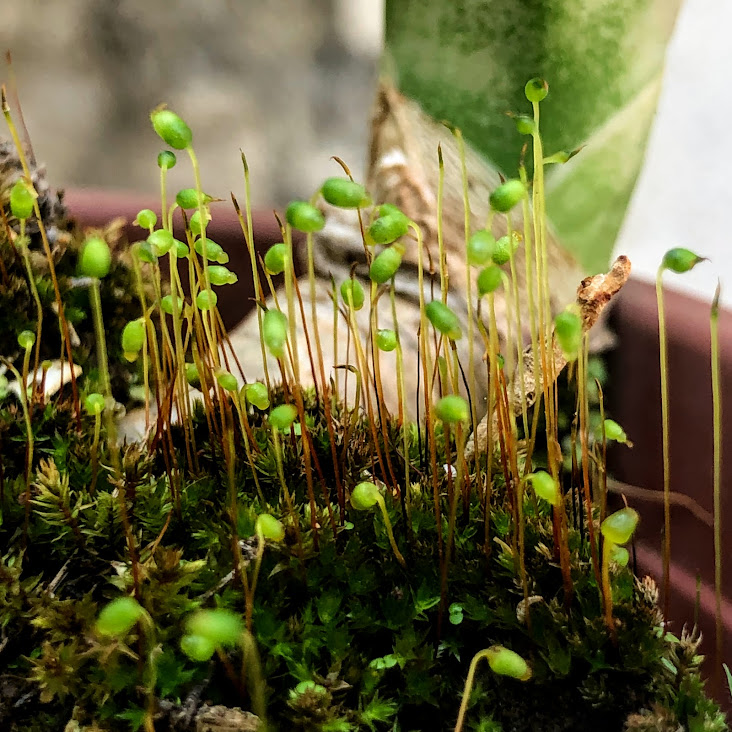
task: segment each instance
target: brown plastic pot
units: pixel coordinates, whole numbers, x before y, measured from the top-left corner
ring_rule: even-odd
[[[715,658],[715,616],[713,516],[713,436],[710,349],[709,304],[669,290],[665,294],[669,368],[670,414],[671,491],[679,496],[671,508],[670,629],[677,636],[685,623],[690,629],[696,617],[704,638],[702,649],[707,659],[706,674],[713,678]],[[608,405],[615,419],[621,423],[635,446],[631,449],[619,446],[611,450],[609,472],[621,481],[645,489],[628,496],[628,502],[639,510],[641,519],[634,546],[638,573],[656,577],[663,598],[663,476],[658,323],[655,286],[631,280],[620,294],[612,320],[620,345],[611,355],[609,369]],[[732,483],[732,428],[723,432],[722,502],[723,542],[723,617],[725,640],[724,661],[732,665],[732,556],[732,521],[727,494]],[[732,393],[732,318],[724,311],[719,319],[722,400]],[[729,707],[730,697],[725,685],[711,689],[719,701]],[[732,425],[732,404],[723,411],[724,424]]]
[[[703,650],[709,660],[714,660],[715,617],[712,512],[712,408],[710,382],[709,305],[671,291],[666,295],[669,359],[672,491],[684,497],[672,507],[672,550],[670,615],[672,632],[680,633],[684,624],[691,625],[696,617],[704,637]],[[609,413],[624,426],[635,448],[616,447],[611,450],[609,472],[619,480],[643,490],[628,492],[628,502],[639,510],[642,518],[633,549],[638,574],[651,574],[660,584],[662,580],[662,532],[663,528],[661,423],[657,312],[654,286],[631,280],[621,293],[611,318],[620,343],[610,356],[611,379],[606,396]],[[220,203],[208,228],[208,236],[222,245],[230,255],[229,268],[239,276],[238,286],[219,288],[219,307],[228,330],[241,321],[254,305],[251,266],[238,219],[230,204]],[[82,226],[103,226],[120,215],[131,223],[141,208],[157,209],[158,203],[153,197],[71,189],[66,195],[67,206]],[[725,599],[723,609],[728,664],[732,663],[732,597],[729,593],[732,586],[732,528],[726,526],[723,541]],[[282,237],[272,212],[255,212],[253,216],[255,249],[261,255]],[[723,394],[732,394],[732,318],[720,316],[720,332]],[[723,485],[732,485],[732,429],[725,431],[723,451],[728,456],[723,473]],[[124,231],[131,242],[144,237],[144,231],[130,223]],[[722,688],[713,690],[719,700],[728,705],[729,694]],[[182,238],[181,221],[178,217],[175,235]],[[732,424],[732,406],[726,411],[727,423]],[[697,577],[700,581],[697,612]],[[712,677],[710,662],[706,672]]]

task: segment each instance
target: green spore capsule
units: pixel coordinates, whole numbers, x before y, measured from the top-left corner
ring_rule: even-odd
[[[268,274],[275,275],[281,274],[285,270],[287,259],[289,255],[289,247],[284,243],[280,242],[273,245],[266,251],[264,258],[264,264]]]
[[[379,216],[383,216],[392,215],[399,217],[403,219],[408,223],[409,219],[398,206],[389,203],[385,203],[380,205],[378,210]]]
[[[173,299],[172,295],[166,295],[161,298],[160,305],[161,309],[167,314],[172,316],[174,311],[173,304]],[[177,311],[176,315],[181,316],[183,309],[183,300],[180,294],[177,298]]]
[[[200,376],[198,368],[195,363],[187,362],[185,365],[185,374],[186,380],[189,384],[195,388],[200,388],[201,385],[200,380]]]
[[[188,224],[189,228],[194,235],[195,236],[201,236],[201,223],[200,210],[196,210],[189,219]],[[209,215],[206,215],[206,224],[211,220]]]
[[[216,374],[216,380],[221,388],[229,392],[236,392],[238,389],[238,383],[236,377],[228,371],[222,370]]]
[[[143,615],[144,610],[133,597],[121,597],[107,604],[101,611],[97,620],[96,629],[99,634],[108,636],[123,637],[129,632]]]
[[[400,211],[399,214],[391,213],[381,216],[372,222],[368,230],[368,234],[371,242],[375,244],[387,245],[392,243],[407,233],[409,228],[409,220]]]
[[[334,206],[349,209],[360,208],[369,205],[370,199],[363,186],[348,179],[343,177],[331,177],[324,182],[321,189],[321,193],[325,201]]]
[[[186,210],[195,209],[199,207],[198,192],[195,188],[186,188],[177,192],[175,201],[179,207]],[[210,203],[213,199],[213,197],[203,192],[202,197],[202,202],[204,205]]]
[[[136,243],[133,247],[133,253],[136,258],[145,263],[153,263],[157,261],[157,257],[153,251],[151,244],[146,240],[145,241]]]
[[[675,248],[666,252],[663,258],[661,268],[681,274],[690,271],[695,266],[706,259],[685,248]]]
[[[186,243],[176,239],[175,242],[175,250],[177,258],[186,258],[190,255],[190,251]]]
[[[390,352],[396,349],[398,342],[395,331],[390,329],[381,329],[377,331],[376,340],[377,347],[381,350],[386,352]]]
[[[230,258],[221,245],[206,237],[205,242],[205,256],[208,261],[214,261],[220,264],[227,264]],[[195,250],[202,258],[204,255],[204,240],[200,238],[195,240],[194,245]]]
[[[619,423],[611,419],[604,419],[603,428],[606,439],[615,441],[619,443],[624,444],[628,442],[627,434]],[[602,436],[602,430],[600,433],[600,440]]]
[[[535,131],[535,126],[533,118],[525,115],[520,115],[515,117],[516,128],[520,135],[532,135]]]
[[[145,321],[142,317],[138,319],[128,322],[123,329],[121,337],[121,344],[124,355],[127,360],[131,362],[135,361],[145,341],[146,333]]]
[[[266,346],[275,357],[280,358],[284,357],[284,348],[287,338],[288,325],[287,318],[281,311],[274,309],[270,309],[265,312],[262,322],[262,337]]]
[[[176,156],[172,151],[164,150],[159,153],[157,157],[157,163],[159,168],[163,170],[168,170],[172,168],[176,165],[177,160]]]
[[[636,528],[639,521],[639,514],[633,509],[629,507],[625,507],[608,516],[601,524],[601,531],[604,537],[611,542],[617,545],[622,545],[627,543],[631,538]]]
[[[207,288],[199,293],[196,298],[196,304],[200,310],[205,311],[213,309],[217,303],[217,296],[215,292]]]
[[[493,672],[499,675],[506,676],[520,680],[525,681],[530,679],[532,674],[530,667],[522,657],[513,651],[502,646],[496,645],[487,649],[486,654],[489,665]]]
[[[241,639],[244,629],[244,625],[241,618],[238,614],[226,609],[225,608],[199,610],[189,617],[186,626],[187,634],[204,638],[216,646],[236,646]]]
[[[492,259],[496,244],[496,240],[491,231],[483,229],[474,233],[470,238],[467,245],[467,257],[468,263],[472,266],[481,266],[486,264]]]
[[[526,196],[526,189],[522,181],[518,179],[509,179],[502,184],[491,193],[489,199],[491,208],[499,212],[505,213],[509,211]]]
[[[350,502],[354,509],[359,510],[369,510],[377,503],[380,495],[378,488],[373,482],[361,482],[355,486],[351,492]]]
[[[572,310],[566,309],[556,315],[554,322],[554,333],[565,358],[569,361],[574,361],[578,356],[582,343],[582,324],[580,316]]]
[[[243,391],[246,399],[257,408],[261,410],[267,409],[269,407],[270,403],[269,393],[265,384],[260,382],[254,382],[243,387]]]
[[[627,567],[629,560],[629,551],[624,547],[612,544],[610,548],[610,560],[622,567]]]
[[[17,340],[19,346],[25,350],[30,350],[35,343],[36,339],[35,333],[29,330],[24,330],[18,335]]]
[[[219,265],[213,265],[208,268],[209,279],[211,283],[216,286],[220,286],[234,284],[238,281],[238,276],[227,268]]]
[[[147,240],[156,256],[160,257],[168,253],[175,243],[175,240],[172,234],[168,231],[164,229],[159,229],[152,232]]]
[[[325,224],[325,220],[321,211],[314,206],[304,201],[293,201],[288,206],[286,210],[286,220],[293,228],[307,233],[313,233],[322,230]]]
[[[465,399],[458,395],[446,395],[439,400],[435,406],[435,415],[442,421],[449,424],[455,424],[461,422],[467,422],[470,417],[470,413],[468,405]]]
[[[519,245],[519,240],[517,235],[511,236],[506,235],[499,238],[496,242],[493,254],[493,260],[494,264],[501,266],[509,262],[512,255],[517,249]]]
[[[492,265],[482,269],[477,278],[477,285],[479,294],[481,297],[496,291],[501,284],[503,275],[499,267],[495,265]]]
[[[546,98],[549,89],[548,84],[545,80],[539,77],[534,77],[527,82],[525,86],[525,95],[528,101],[535,103],[541,102]]]
[[[27,219],[32,215],[36,196],[32,187],[25,181],[20,179],[12,186],[10,194],[10,206],[12,215],[21,220]]]
[[[457,315],[447,306],[440,301],[435,300],[427,304],[425,308],[425,314],[435,329],[452,340],[459,340],[462,336],[462,332]]]
[[[110,249],[106,241],[100,237],[92,237],[87,239],[82,248],[79,259],[79,271],[84,276],[100,279],[104,278],[109,272],[111,267],[112,257]]]
[[[283,404],[272,409],[269,415],[269,421],[273,428],[282,431],[287,430],[293,423],[297,416],[297,412],[296,407],[290,404]]]
[[[340,293],[343,300],[349,307],[353,307],[355,310],[359,310],[363,307],[365,300],[365,296],[363,288],[359,281],[350,279],[344,281],[340,287]]]
[[[157,222],[157,216],[151,209],[143,209],[138,212],[134,222],[136,225],[145,229],[149,229],[155,226]]]
[[[531,485],[536,495],[553,506],[558,506],[561,502],[561,497],[558,483],[550,474],[545,471],[537,471],[527,476],[527,480]]]
[[[84,407],[87,413],[91,416],[95,416],[99,414],[104,410],[105,404],[105,400],[102,394],[98,393],[91,393],[84,399]]]
[[[167,145],[175,149],[180,150],[187,148],[192,144],[192,133],[190,129],[180,116],[170,110],[164,108],[160,108],[153,111],[150,116],[153,127],[155,131],[163,140]]]
[[[269,541],[280,542],[285,538],[285,530],[282,522],[277,519],[273,516],[269,514],[262,514],[257,517],[256,524],[256,532]]]
[[[390,280],[397,272],[402,262],[402,253],[395,245],[384,250],[376,256],[372,262],[369,272],[369,276],[372,281],[378,284],[384,284]]]
[[[192,661],[203,662],[210,660],[216,650],[216,646],[207,638],[201,636],[189,634],[182,637],[180,643],[180,648]]]

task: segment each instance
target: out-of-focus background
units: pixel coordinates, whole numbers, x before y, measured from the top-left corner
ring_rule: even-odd
[[[26,121],[38,159],[46,162],[52,184],[69,187],[96,187],[154,193],[157,188],[156,155],[160,147],[148,123],[148,111],[163,101],[183,115],[193,129],[206,190],[223,198],[243,190],[240,148],[245,151],[251,168],[254,204],[261,207],[280,205],[295,196],[308,196],[323,178],[340,170],[329,157],[336,154],[348,163],[357,177],[363,172],[369,114],[381,45],[383,0],[164,0],[28,0],[3,4],[0,14],[0,49],[11,49]],[[732,70],[732,47],[727,36],[732,25],[732,3],[715,0],[685,0],[669,50],[664,87],[644,169],[616,249],[631,255],[636,273],[652,278],[664,251],[673,246],[687,246],[714,260],[669,283],[710,298],[718,277],[727,282],[724,303],[732,306],[732,244],[728,223],[732,209],[732,192],[727,173],[732,154],[732,105],[726,84]],[[191,185],[189,167],[180,164],[173,172],[172,188]]]

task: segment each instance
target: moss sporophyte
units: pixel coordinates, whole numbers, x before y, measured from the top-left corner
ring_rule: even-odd
[[[279,218],[282,238],[259,257],[254,241],[248,164],[243,154],[245,200],[234,202],[254,284],[253,345],[243,354],[233,348],[218,308],[220,288],[235,286],[241,274],[210,230],[219,199],[203,191],[191,129],[177,113],[161,107],[151,114],[152,127],[167,148],[157,155],[161,205],[137,212],[138,241],[128,245],[108,229],[81,233],[54,219],[36,170],[1,179],[0,292],[7,317],[0,399],[0,654],[18,685],[11,729],[204,729],[212,706],[246,716],[259,730],[497,730],[662,729],[724,730],[724,716],[703,691],[697,635],[666,633],[654,582],[633,576],[630,550],[640,517],[632,506],[613,506],[606,493],[606,443],[631,445],[623,427],[604,412],[596,364],[588,354],[588,331],[628,276],[630,263],[621,256],[608,273],[583,280],[576,303],[554,301],[547,255],[544,165],[560,165],[575,153],[544,156],[538,110],[549,86],[535,78],[526,85],[527,113],[515,117],[534,154],[531,179],[521,158],[517,176],[492,184],[482,217],[472,216],[465,140],[451,127],[435,155],[437,194],[429,217],[375,197],[342,166],[307,200],[293,201]],[[324,279],[320,246],[342,217],[351,217],[359,254]],[[687,250],[671,250],[659,269],[659,313],[663,337],[662,272],[686,272],[701,259]],[[447,216],[445,175],[460,170],[462,207]],[[173,197],[168,194],[168,171],[189,161],[193,179]],[[302,233],[306,269],[301,281],[294,272],[296,231]],[[51,399],[41,384],[57,365],[66,375]],[[142,440],[124,439],[134,418],[144,426]],[[720,431],[719,384],[715,371],[715,435]],[[668,395],[663,381],[664,435],[668,447]],[[69,234],[47,247],[50,228]],[[719,606],[721,561],[717,528]],[[0,727],[7,705],[0,694]]]

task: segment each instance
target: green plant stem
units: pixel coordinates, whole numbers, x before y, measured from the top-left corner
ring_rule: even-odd
[[[93,440],[91,448],[91,453],[92,475],[89,492],[92,496],[95,492],[98,474],[98,451],[101,427],[101,413],[97,412],[96,411],[94,419],[94,431]]]
[[[724,644],[724,630],[722,612],[722,510],[721,506],[722,430],[722,413],[719,342],[719,310],[720,286],[718,285],[710,312],[711,358],[714,454],[713,461],[714,525],[715,583],[715,681],[718,693],[721,688],[721,678]]]
[[[281,443],[279,433],[275,427],[271,429],[278,475],[285,500],[293,525],[297,539],[298,555],[301,561],[305,560],[301,533],[298,516],[295,510],[294,504],[284,476],[284,472]]]
[[[656,289],[658,312],[659,335],[660,377],[662,422],[663,489],[664,511],[663,579],[663,609],[664,617],[668,618],[670,595],[670,565],[671,543],[670,494],[670,439],[668,378],[667,374],[668,366],[664,300],[662,278],[664,269],[662,264],[658,271],[656,279]]]
[[[607,539],[603,540],[602,557],[602,591],[605,622],[612,637],[615,638],[616,631],[613,619],[613,606],[612,587],[610,581],[610,558],[614,544]]]
[[[26,221],[24,218],[20,223],[20,235],[18,241],[18,245],[21,250],[29,285],[36,307],[37,316],[36,333],[36,347],[34,363],[33,382],[35,386],[39,367],[43,317],[43,309],[32,268],[28,246],[29,241],[25,233]]]
[[[385,527],[389,540],[391,546],[395,556],[400,565],[405,569],[407,568],[406,562],[403,556],[399,550],[393,533],[391,522],[389,518],[388,513],[383,496],[379,493],[376,499],[384,519]]]
[[[475,675],[478,663],[484,658],[488,659],[489,649],[485,649],[475,654],[471,661],[462,697],[457,721],[455,727],[454,732],[461,732],[464,725],[467,709],[474,682]]]

